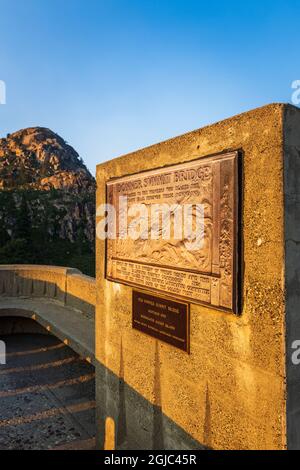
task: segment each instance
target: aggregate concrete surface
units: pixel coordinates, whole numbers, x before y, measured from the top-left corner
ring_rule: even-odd
[[[107,252],[105,240],[97,239],[96,253],[97,263],[96,289],[97,293],[96,314],[96,361],[104,367],[97,367],[97,405],[99,416],[116,417],[110,429],[117,429],[122,448],[162,448],[175,449],[194,448],[190,438],[207,448],[228,450],[251,449],[286,449],[286,409],[291,407],[286,399],[286,325],[287,315],[294,318],[288,330],[291,334],[291,340],[299,338],[299,251],[299,213],[294,202],[299,200],[299,134],[300,110],[283,104],[271,104],[106,162],[97,166],[97,207],[107,200],[107,181],[112,179],[200,159],[230,151],[240,151],[239,197],[235,200],[241,207],[241,241],[239,273],[242,281],[239,293],[241,308],[239,317],[206,305],[190,304],[190,355],[132,329],[132,287],[110,281],[106,278],[105,263]],[[299,435],[300,407],[294,391],[290,401],[296,402],[289,434]],[[109,434],[103,420],[99,422],[99,442],[103,443]],[[226,243],[226,249],[220,248],[218,256],[225,262],[232,248]],[[289,297],[287,301],[285,283],[288,275]],[[294,113],[294,118],[284,119],[285,112]],[[224,189],[223,210],[228,205]],[[170,289],[169,294],[176,297],[175,289]],[[290,263],[290,270],[285,269],[286,263]],[[284,205],[289,203],[289,213]],[[146,290],[153,289],[149,284]]]
[[[94,447],[95,425],[95,400],[94,367],[83,360],[72,350],[53,336],[40,334],[20,334],[16,335],[1,336],[1,340],[6,342],[6,365],[0,365],[0,450],[19,449],[85,449]]]

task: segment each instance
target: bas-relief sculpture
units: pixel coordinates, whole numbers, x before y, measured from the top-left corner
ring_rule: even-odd
[[[163,293],[195,303],[199,303],[230,311],[237,311],[238,194],[238,152],[232,152],[203,158],[180,164],[113,179],[107,182],[107,202],[115,206],[117,217],[117,238],[107,240],[106,251],[106,277],[110,280],[148,289],[152,292]],[[132,204],[143,203],[150,209],[151,204],[165,204],[174,205],[174,210],[171,214],[171,226],[174,221],[176,208],[183,204],[201,204],[204,212],[203,242],[198,250],[188,250],[184,239],[175,239],[172,230],[169,239],[163,239],[164,225],[160,227],[158,239],[151,239],[151,221],[147,227],[148,234],[144,234],[137,239],[121,238],[118,204],[120,196],[127,196],[129,209]]]

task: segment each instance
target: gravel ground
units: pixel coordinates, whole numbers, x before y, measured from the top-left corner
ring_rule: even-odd
[[[93,448],[95,429],[95,396],[94,367],[82,360],[69,348],[51,335],[33,334],[19,334],[0,337],[6,344],[6,365],[0,365],[0,449],[76,449]]]

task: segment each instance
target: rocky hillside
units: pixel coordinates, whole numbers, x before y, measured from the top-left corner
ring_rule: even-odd
[[[62,189],[80,192],[83,190],[94,192],[95,186],[94,180],[76,151],[59,136],[50,130],[45,128],[36,127],[21,130],[9,135],[5,138],[0,139],[0,188],[13,189],[13,188],[49,190],[50,189]]]
[[[95,181],[76,151],[59,136],[47,128],[36,127],[21,130],[0,139],[0,263],[41,263],[67,265],[79,268],[88,274],[93,275],[94,243]]]

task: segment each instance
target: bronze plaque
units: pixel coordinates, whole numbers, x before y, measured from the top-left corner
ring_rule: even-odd
[[[163,341],[184,351],[189,352],[189,304],[151,295],[146,293],[133,291],[132,327],[155,338]]]
[[[116,239],[108,239],[106,247],[106,275],[107,279],[133,286],[144,287],[151,291],[163,293],[197,303],[235,312],[237,311],[238,196],[238,152],[233,152],[203,158],[185,163],[147,171],[107,181],[107,202],[113,205],[116,211]],[[150,213],[152,204],[167,204],[176,208],[185,204],[200,205],[203,209],[203,240],[200,248],[192,251],[187,249],[186,239],[176,240],[171,233],[167,240],[162,236],[164,228],[163,223],[158,238],[151,237],[151,219],[142,236],[135,239],[126,238],[120,220],[124,215],[119,208],[121,197],[126,197],[129,223],[135,218],[129,213],[132,205],[141,204],[147,207]],[[175,211],[171,216],[171,223],[175,218]]]

